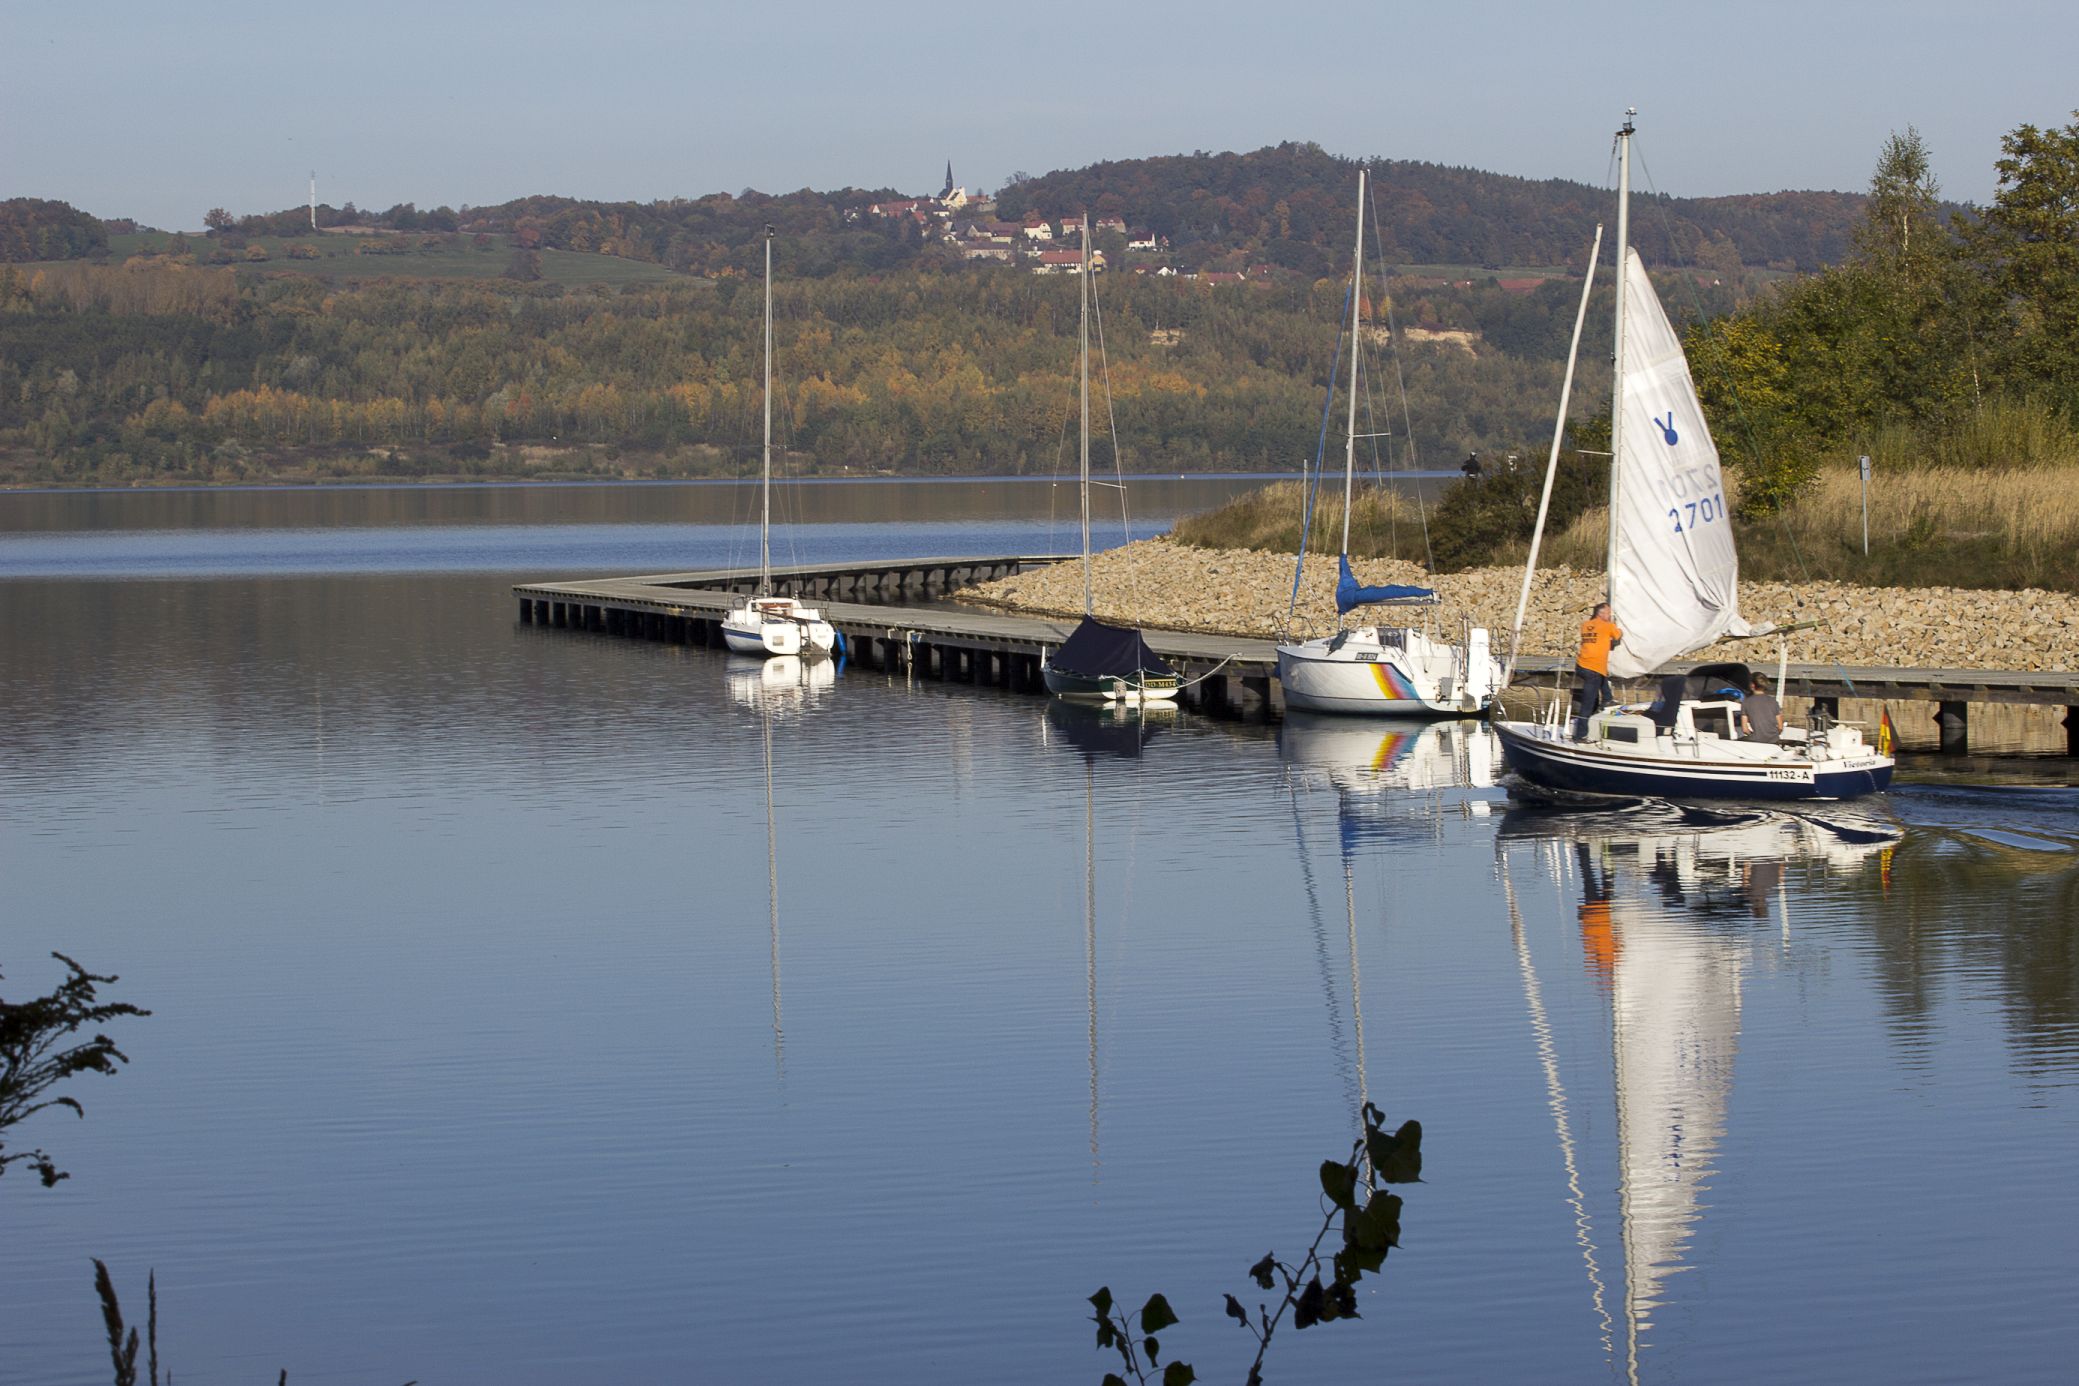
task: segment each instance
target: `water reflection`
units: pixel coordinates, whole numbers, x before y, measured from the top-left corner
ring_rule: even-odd
[[[1097,904],[1095,782],[1097,764],[1109,760],[1137,760],[1154,737],[1177,720],[1178,710],[1173,704],[1090,706],[1049,699],[1044,725],[1050,741],[1076,751],[1082,759],[1084,799],[1083,850],[1083,913],[1086,971],[1087,1040],[1089,1075],[1089,1148],[1094,1184],[1101,1170],[1099,1025],[1097,959]]]
[[[1501,822],[1497,850],[1526,1004],[1569,1190],[1568,1199],[1605,1351],[1630,1382],[1642,1379],[1642,1354],[1655,1346],[1656,1313],[1671,1303],[1670,1280],[1695,1265],[1692,1248],[1725,1140],[1742,1023],[1742,986],[1765,952],[1791,944],[1790,867],[1836,876],[1888,871],[1902,833],[1883,818],[1825,819],[1771,812],[1697,810],[1652,802],[1634,809],[1595,813],[1534,808],[1513,808]],[[1576,1133],[1577,1113],[1561,1076],[1563,1066],[1516,895],[1521,874],[1573,882],[1580,955],[1609,1008],[1611,1094],[1616,1123],[1617,1233],[1624,1264],[1621,1341],[1611,1315]],[[1774,917],[1781,925],[1774,936],[1754,928]]]
[[[835,682],[842,662],[782,655],[758,661],[730,656],[723,676],[731,702],[758,712],[762,750],[768,880],[773,1045],[776,1070],[780,1079],[785,1079],[784,1034],[781,975],[781,926],[778,840],[775,809],[773,740],[775,722],[790,719],[813,707]]]

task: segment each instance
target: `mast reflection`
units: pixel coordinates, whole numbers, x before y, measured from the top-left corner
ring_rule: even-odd
[[[1092,706],[1049,699],[1043,724],[1045,738],[1078,753],[1082,760],[1084,801],[1083,900],[1088,1038],[1090,1151],[1094,1184],[1101,1166],[1099,1036],[1097,974],[1097,890],[1094,849],[1096,764],[1105,760],[1138,760],[1151,740],[1176,720],[1178,708],[1168,703]]]
[[[1831,821],[1773,812],[1698,810],[1650,804],[1597,813],[1518,807],[1505,814],[1498,838],[1499,865],[1530,1016],[1604,1350],[1629,1381],[1638,1381],[1659,1310],[1671,1303],[1670,1280],[1693,1265],[1692,1249],[1724,1142],[1741,1027],[1743,978],[1776,942],[1755,927],[1780,913],[1782,946],[1790,939],[1786,868],[1796,862],[1823,872],[1854,870],[1891,852],[1901,835],[1882,818]],[[1561,1063],[1516,896],[1521,874],[1542,875],[1574,896],[1582,966],[1608,1004],[1619,1236],[1624,1262],[1621,1352],[1581,1174],[1575,1110],[1561,1080]]]
[[[819,702],[822,694],[834,684],[841,661],[805,660],[798,656],[777,656],[758,660],[730,658],[724,672],[725,685],[733,703],[757,712],[762,745],[765,816],[768,844],[768,874],[773,1044],[777,1075],[784,1080],[784,1032],[781,975],[780,878],[778,864],[774,782],[773,734],[775,725],[799,716]]]

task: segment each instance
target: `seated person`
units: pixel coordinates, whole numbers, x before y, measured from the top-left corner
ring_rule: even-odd
[[[1741,720],[1743,739],[1776,745],[1780,740],[1782,727],[1780,702],[1768,690],[1767,679],[1756,675],[1742,706]]]

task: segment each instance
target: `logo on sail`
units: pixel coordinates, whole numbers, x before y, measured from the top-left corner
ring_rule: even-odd
[[[1657,416],[1653,416],[1652,421],[1661,429],[1666,443],[1671,447],[1676,445],[1679,440],[1677,432],[1673,425],[1674,415],[1672,408],[1666,420],[1662,420]]]

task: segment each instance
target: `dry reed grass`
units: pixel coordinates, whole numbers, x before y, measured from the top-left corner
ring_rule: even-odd
[[[1738,527],[1741,573],[1754,578],[1788,581],[1826,579],[1878,586],[1924,586],[2079,591],[2079,457],[2068,463],[2034,463],[1991,469],[1943,463],[1875,469],[1870,489],[1869,555],[1862,552],[1862,488],[1854,465],[1827,467],[1784,513]],[[1608,511],[1597,506],[1548,539],[1541,550],[1540,566],[1602,570],[1608,541]]]
[[[1261,550],[1289,554],[1298,552],[1304,503],[1303,482],[1277,482],[1207,512],[1183,518],[1170,533],[1175,542],[1201,548]],[[1426,561],[1425,516],[1413,498],[1399,491],[1370,485],[1356,492],[1351,515],[1351,551],[1355,556],[1399,558],[1418,563]],[[1339,547],[1343,510],[1340,485],[1324,485],[1318,495],[1307,547],[1311,553],[1335,554]]]

